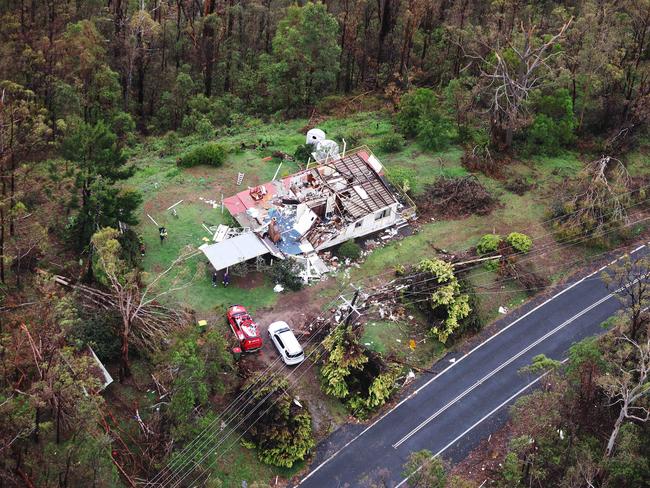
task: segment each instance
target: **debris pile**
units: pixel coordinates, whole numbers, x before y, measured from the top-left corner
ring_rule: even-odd
[[[497,201],[474,175],[457,178],[439,178],[434,184],[426,185],[424,194],[417,199],[417,204],[421,214],[427,216],[431,215],[443,218],[458,218],[467,217],[473,214],[480,215],[487,215],[495,208]]]

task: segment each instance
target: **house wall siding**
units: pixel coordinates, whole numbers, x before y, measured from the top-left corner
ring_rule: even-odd
[[[398,204],[396,203],[365,216],[357,221],[348,225],[344,231],[334,238],[324,243],[315,250],[319,251],[340,244],[348,240],[364,236],[384,229],[393,226],[401,217],[397,210]],[[376,215],[387,209],[390,210],[389,215],[379,220],[375,220]],[[361,225],[357,227],[357,222],[361,222]]]

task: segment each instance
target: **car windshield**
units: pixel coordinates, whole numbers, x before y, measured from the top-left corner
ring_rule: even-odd
[[[303,352],[301,351],[294,354],[287,354],[287,357],[290,358],[295,358],[299,357],[303,355]]]

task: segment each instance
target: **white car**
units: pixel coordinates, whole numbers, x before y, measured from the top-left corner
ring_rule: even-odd
[[[303,349],[297,340],[287,323],[283,321],[279,321],[271,324],[268,330],[272,341],[280,354],[285,364],[290,365],[295,365],[300,363],[305,360]]]

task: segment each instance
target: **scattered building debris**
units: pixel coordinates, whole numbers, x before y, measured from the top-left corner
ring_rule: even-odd
[[[300,264],[300,274],[305,283],[320,278],[332,269],[338,268],[340,262],[329,254],[319,257],[318,252],[352,239],[387,229],[377,240],[385,241],[397,235],[397,228],[408,225],[408,220],[414,216],[414,204],[406,195],[391,187],[384,178],[383,166],[366,146],[342,155],[326,139],[323,131],[312,129],[307,134],[307,142],[316,141],[314,157],[320,157],[315,164],[295,174],[247,189],[223,200],[224,205],[235,219],[246,231],[234,236],[228,228],[203,226],[211,233],[214,244],[205,244],[200,247],[216,271],[268,253],[279,259],[292,258]]]

